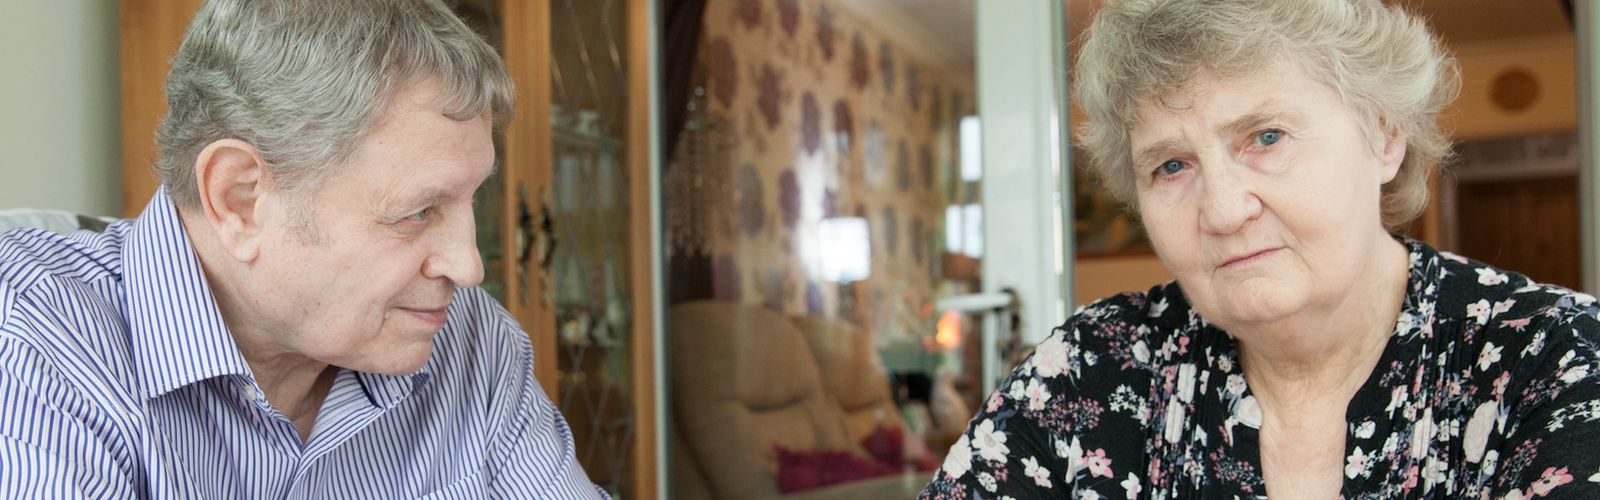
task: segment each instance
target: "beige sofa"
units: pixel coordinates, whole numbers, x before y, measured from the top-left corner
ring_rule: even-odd
[[[775,445],[794,450],[836,449],[868,457],[860,442],[879,425],[904,427],[890,395],[887,377],[866,337],[847,323],[802,317],[789,317],[755,306],[718,301],[702,301],[677,305],[668,310],[672,403],[671,464],[675,499],[690,500],[913,499],[932,476],[928,474],[899,474],[781,495],[777,481],[778,463]]]

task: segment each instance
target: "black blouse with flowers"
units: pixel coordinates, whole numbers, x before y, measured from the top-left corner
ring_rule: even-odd
[[[1348,499],[1449,498],[1600,498],[1600,312],[1593,297],[1530,280],[1408,240],[1411,265],[1404,306],[1377,368],[1348,406],[1343,496]],[[1260,408],[1243,376],[1231,336],[1198,317],[1176,284],[1168,283],[1143,294],[1127,293],[1086,306],[1055,332],[993,394],[950,453],[921,499],[1197,499],[1266,498],[1259,457]]]

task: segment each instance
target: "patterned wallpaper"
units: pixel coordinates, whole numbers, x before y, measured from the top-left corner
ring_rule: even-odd
[[[879,334],[896,335],[919,320],[941,284],[940,257],[944,244],[945,205],[973,202],[977,185],[959,182],[958,122],[975,111],[970,75],[955,75],[916,59],[838,3],[824,0],[708,0],[689,120],[670,163],[664,193],[672,252],[710,256],[714,297],[766,306],[790,314],[848,318]],[[846,286],[822,279],[819,223],[832,217],[864,217],[868,222],[871,249],[870,276]]]

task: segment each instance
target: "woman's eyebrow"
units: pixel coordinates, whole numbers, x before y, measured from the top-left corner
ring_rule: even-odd
[[[1227,123],[1218,129],[1224,135],[1231,136],[1253,131],[1270,122],[1279,121],[1300,122],[1304,114],[1295,108],[1274,102],[1267,102],[1259,106],[1254,110]]]
[[[1240,117],[1224,125],[1219,129],[1227,136],[1232,136],[1251,131],[1270,121],[1277,114],[1270,114],[1265,111],[1259,110]]]
[[[1176,148],[1179,141],[1173,138],[1167,138],[1152,144],[1146,147],[1133,156],[1132,160],[1134,165],[1145,165],[1160,160],[1172,150]]]

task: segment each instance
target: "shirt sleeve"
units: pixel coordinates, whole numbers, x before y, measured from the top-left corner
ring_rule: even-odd
[[[1505,347],[1505,358],[1524,357],[1537,361],[1510,368],[1504,379],[1518,381],[1496,387],[1497,399],[1481,403],[1462,427],[1464,451],[1470,465],[1479,465],[1480,486],[1493,498],[1590,499],[1600,497],[1600,437],[1600,364],[1595,341],[1600,338],[1600,324],[1591,305],[1576,305],[1565,309],[1581,309],[1570,314],[1560,314],[1553,327],[1537,335],[1537,339],[1514,355]]]
[[[92,406],[85,404],[40,361],[32,350],[13,341],[0,341],[0,498],[22,498],[109,499],[134,498],[135,481],[115,457],[112,450],[127,444],[113,442],[93,430],[104,423],[103,415],[95,415]]]
[[[609,500],[609,494],[591,482],[576,457],[574,440],[568,424],[534,377],[531,344],[524,333],[506,318],[512,341],[510,360],[503,365],[495,395],[516,394],[514,398],[494,398],[490,413],[504,416],[491,446],[487,481],[491,498],[532,498],[566,500]]]
[[[1148,384],[1149,374],[1133,363],[1124,363],[1112,355],[1128,339],[1100,318],[1090,317],[1100,313],[1116,314],[1131,304],[1121,299],[1100,302],[1073,316],[1065,326],[1057,329],[989,396],[919,498],[923,500],[966,500],[972,498],[1007,498],[1021,500],[1092,497],[1125,498],[1142,489],[1139,436],[1144,436],[1139,413],[1144,405],[1117,398],[1137,398],[1129,385]]]

